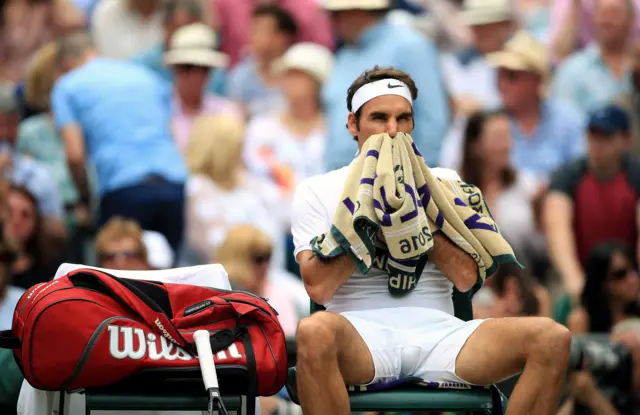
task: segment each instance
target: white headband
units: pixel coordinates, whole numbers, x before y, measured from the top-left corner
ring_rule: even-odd
[[[351,101],[352,112],[355,113],[367,102],[379,96],[388,95],[397,95],[403,97],[412,104],[412,95],[408,86],[404,83],[396,79],[389,78],[366,84],[357,90]]]

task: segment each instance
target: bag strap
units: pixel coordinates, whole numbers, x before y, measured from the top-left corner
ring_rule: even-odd
[[[5,349],[20,349],[21,345],[19,338],[14,336],[11,330],[6,330],[4,331],[0,331],[0,348]]]
[[[138,288],[124,279],[121,279],[101,271],[87,268],[75,270],[67,274],[69,281],[73,283],[80,280],[91,281],[99,284],[112,296],[117,300],[123,303],[142,319],[148,326],[158,334],[175,343],[183,348],[187,343],[178,331],[160,306],[148,296]]]

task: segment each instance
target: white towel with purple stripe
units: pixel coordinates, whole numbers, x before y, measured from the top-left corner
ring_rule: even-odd
[[[508,242],[504,239],[490,214],[485,200],[477,187],[457,180],[438,179],[431,172],[409,135],[400,133],[393,138],[386,134],[372,135],[365,143],[359,155],[353,164],[343,190],[341,201],[334,215],[330,231],[313,239],[311,243],[313,251],[320,257],[329,258],[347,253],[352,256],[360,272],[367,273],[380,249],[384,249],[388,258],[386,265],[389,276],[389,292],[394,295],[404,295],[415,288],[433,246],[433,233],[442,232],[455,244],[475,259],[478,266],[478,280],[482,281],[496,272],[499,264],[511,262],[520,266]]]

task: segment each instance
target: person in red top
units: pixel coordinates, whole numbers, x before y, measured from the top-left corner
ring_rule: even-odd
[[[545,198],[542,215],[551,261],[560,274],[564,286],[575,302],[580,294],[584,281],[583,268],[588,254],[595,245],[609,241],[619,241],[633,248],[636,255],[640,259],[638,239],[639,232],[638,199],[640,192],[640,160],[629,154],[631,125],[627,114],[620,108],[614,105],[608,105],[593,111],[589,116],[588,129],[588,151],[586,156],[561,167],[552,177],[548,193]]]

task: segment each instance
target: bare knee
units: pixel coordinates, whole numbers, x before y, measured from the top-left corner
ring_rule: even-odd
[[[544,364],[564,370],[565,369],[569,358],[571,341],[571,332],[565,327],[548,318],[537,318],[531,322],[529,334],[527,340],[529,346],[527,359],[532,359]]]
[[[326,358],[332,355],[337,355],[335,316],[330,313],[319,311],[301,320],[296,331],[296,340],[298,360],[318,360]]]

